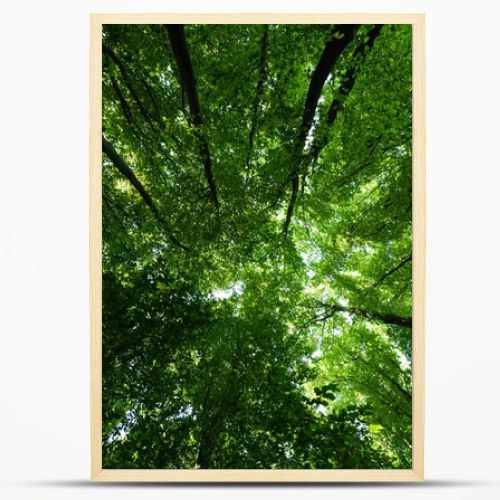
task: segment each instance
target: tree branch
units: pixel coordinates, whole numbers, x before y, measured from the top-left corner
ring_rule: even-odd
[[[292,187],[292,191],[287,211],[283,232],[286,238],[288,229],[292,218],[299,188],[299,175],[307,136],[312,125],[317,105],[325,82],[328,76],[331,72],[341,54],[346,47],[353,39],[358,25],[341,25],[333,29],[331,39],[326,42],[323,52],[313,73],[310,82],[304,106],[302,121],[300,126],[295,148],[295,152],[297,159],[297,165],[292,171],[289,176]]]
[[[185,37],[184,26],[180,25],[165,25],[174,56],[178,67],[182,89],[186,93],[190,110],[191,120],[195,128],[199,144],[200,154],[203,163],[205,176],[210,189],[210,196],[214,205],[218,209],[220,205],[218,199],[216,186],[213,175],[212,163],[207,140],[201,131],[201,127],[203,123],[197,89],[196,81]]]
[[[364,60],[368,50],[373,46],[375,40],[380,33],[383,25],[375,25],[367,34],[368,38],[366,42],[358,45],[354,51],[352,57],[352,65],[345,71],[339,91],[333,100],[328,110],[326,120],[327,128],[321,136],[316,138],[311,148],[312,163],[313,169],[321,152],[326,146],[329,140],[328,133],[328,129],[331,129],[339,113],[342,109],[346,100],[355,84],[357,65]],[[302,176],[302,184],[305,180],[309,172],[305,171]]]
[[[355,83],[356,67],[358,60],[363,58],[366,54],[367,49],[371,48],[383,25],[375,25],[367,34],[368,40],[364,43],[357,46],[352,55],[352,63],[345,74],[339,92],[332,102],[327,114],[326,122],[330,129],[333,125],[339,112],[342,108],[345,100],[351,91]],[[308,132],[312,124],[315,110],[324,81],[318,91],[318,82],[313,82],[314,78],[324,75],[324,64],[322,68],[316,75],[314,74],[309,88],[308,99],[310,98],[310,103],[314,103],[314,108],[308,108],[308,100],[306,100],[306,107],[304,112],[303,127],[299,141],[303,149]],[[298,191],[300,186],[299,169],[291,173],[292,187],[292,191],[285,221],[284,232],[285,236],[287,235],[297,198]],[[321,140],[315,140],[312,147],[312,163],[315,164],[321,151],[326,145],[328,141],[328,136],[325,132]],[[302,173],[302,184],[304,184],[307,176],[307,172]],[[355,28],[351,34],[349,41],[353,40]],[[322,57],[316,69],[320,68],[323,58]],[[339,55],[348,43],[346,43],[340,50]],[[327,49],[325,46],[324,56]],[[328,74],[333,67],[334,62]]]
[[[342,108],[346,98],[351,91],[355,83],[357,64],[363,61],[368,49],[371,49],[377,36],[379,35],[383,25],[375,25],[367,34],[368,40],[364,43],[357,46],[353,53],[352,60],[353,62],[346,72],[343,79],[338,95],[333,100],[327,114],[327,124],[331,127],[335,121],[338,113]]]
[[[410,255],[406,257],[397,265],[388,271],[386,272],[379,278],[377,280],[372,286],[374,287],[380,285],[384,280],[403,267],[404,265],[412,260],[412,254],[410,254]]]
[[[111,74],[110,78],[113,89],[120,103],[121,108],[125,118],[128,123],[132,125],[132,114],[123,94],[115,78]]]
[[[320,306],[328,309],[327,313],[314,319],[321,321],[328,319],[338,312],[343,312],[374,321],[379,321],[386,324],[410,328],[412,327],[412,317],[399,316],[394,314],[369,311],[365,309],[342,306],[338,304],[321,304]]]
[[[252,114],[252,121],[248,139],[248,152],[246,164],[247,172],[247,176],[250,166],[250,162],[257,125],[258,110],[264,89],[264,84],[267,76],[266,61],[267,42],[269,30],[269,25],[263,25],[263,29],[260,46],[260,51],[258,67],[259,69],[259,75],[256,87],[256,92]]]
[[[157,220],[169,231],[169,238],[175,245],[185,250],[189,250],[188,247],[183,244],[173,235],[171,230],[155,204],[153,200],[140,181],[111,144],[102,135],[102,150],[114,165],[120,172],[131,184],[142,198],[154,215]]]
[[[150,117],[148,112],[142,103],[142,102],[134,88],[133,84],[126,68],[122,61],[120,60],[112,49],[103,44],[103,52],[111,58],[118,68],[123,77],[125,83],[128,89],[140,111],[146,121],[150,122]]]
[[[303,116],[298,138],[298,142],[301,149],[305,146],[306,137],[312,125],[318,101],[322,91],[325,82],[328,76],[331,72],[342,52],[353,39],[358,25],[340,25],[339,27],[335,27],[332,33],[332,37],[326,44],[319,61],[312,75],[304,107]]]

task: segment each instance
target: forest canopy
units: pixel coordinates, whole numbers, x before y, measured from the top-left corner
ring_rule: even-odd
[[[412,468],[412,25],[104,25],[102,44],[103,133],[102,137],[103,299],[103,468],[348,469]]]

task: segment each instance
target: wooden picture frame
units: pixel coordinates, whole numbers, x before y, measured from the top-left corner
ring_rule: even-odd
[[[91,477],[92,481],[209,482],[343,482],[422,481],[424,477],[424,326],[425,292],[425,83],[424,14],[198,14],[90,14],[90,245],[90,350],[91,372]],[[354,24],[411,24],[413,36],[413,219],[413,310],[412,351],[413,355],[412,416],[413,435],[412,452],[413,469],[395,470],[299,470],[295,469],[285,470],[232,470],[201,469],[185,470],[144,470],[102,469],[102,438],[102,322],[101,318],[102,298],[102,251],[101,129],[102,98],[101,79],[101,40],[103,24],[156,24],[160,23],[241,24],[293,23],[298,24],[313,23]]]

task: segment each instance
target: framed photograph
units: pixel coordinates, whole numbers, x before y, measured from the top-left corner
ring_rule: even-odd
[[[90,19],[90,207],[91,413],[91,478],[98,481],[255,482],[423,481],[424,413],[425,172],[424,14],[91,14]]]

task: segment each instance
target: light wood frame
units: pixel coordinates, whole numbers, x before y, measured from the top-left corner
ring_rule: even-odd
[[[312,482],[415,482],[424,480],[424,338],[425,304],[425,46],[425,14],[366,14],[362,13],[342,14],[125,14],[90,14],[90,172],[89,176],[90,206],[90,346],[91,370],[91,479],[95,481],[120,482]],[[411,24],[413,36],[413,259],[412,289],[413,293],[412,366],[412,428],[412,469],[384,470],[339,469],[335,470],[249,470],[186,470],[150,470],[102,469],[102,218],[101,151],[102,111],[102,24],[160,24],[164,23],[211,24],[328,24]]]

